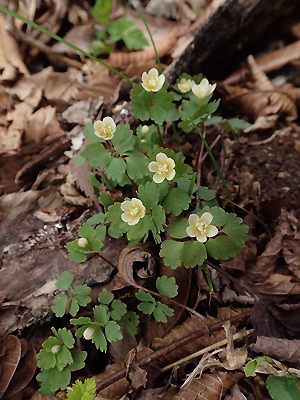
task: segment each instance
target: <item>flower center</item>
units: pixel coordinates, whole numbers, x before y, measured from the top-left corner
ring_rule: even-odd
[[[157,88],[158,86],[157,79],[152,77],[153,78],[149,78],[147,81],[147,87],[151,90],[152,88],[152,90]]]
[[[194,229],[198,231],[200,233],[198,234],[205,235],[206,237],[207,233],[207,229],[209,228],[209,225],[208,224],[204,222],[199,219],[196,223],[194,227]]]
[[[170,168],[169,169],[169,164],[166,162],[158,162],[157,169],[157,171],[156,171],[159,175],[166,176],[168,175]]]
[[[142,214],[141,212],[142,208],[142,207],[135,204],[133,204],[131,208],[128,208],[128,214],[129,214],[131,218],[135,218],[136,217],[141,218]]]
[[[111,126],[107,125],[103,125],[100,132],[103,137],[107,137],[109,138],[111,136],[113,129]]]

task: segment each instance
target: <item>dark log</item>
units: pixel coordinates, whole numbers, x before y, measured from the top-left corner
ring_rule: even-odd
[[[210,79],[215,80],[222,80],[241,65],[238,65],[244,57],[248,55],[247,50],[253,45],[258,43],[268,29],[274,28],[274,30],[278,29],[278,25],[282,19],[293,12],[299,13],[300,5],[300,0],[226,0],[210,17],[206,24],[200,26],[196,32],[193,42],[189,45],[174,65],[169,75],[169,82],[172,83],[184,72],[188,73],[192,75],[202,73]]]

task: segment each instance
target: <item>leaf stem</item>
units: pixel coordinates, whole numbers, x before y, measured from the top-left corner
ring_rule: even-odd
[[[58,41],[77,51],[87,57],[99,63],[110,70],[110,71],[124,79],[132,85],[133,81],[114,68],[103,61],[83,50],[48,30],[32,21],[31,21],[15,12],[1,5],[0,6],[0,11],[11,16],[20,20],[26,24],[36,29]]]
[[[228,187],[226,182],[220,170],[216,161],[208,144],[202,133],[196,124],[189,118],[190,119],[188,119],[197,131],[198,132],[211,159],[220,178],[223,184],[229,198],[231,204],[232,212],[234,212],[233,200],[232,199],[231,194]]]

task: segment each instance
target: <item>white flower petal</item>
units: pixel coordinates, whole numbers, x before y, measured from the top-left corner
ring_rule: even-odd
[[[188,219],[189,224],[191,225],[195,225],[198,221],[199,220],[199,216],[196,214],[191,214]]]
[[[155,68],[153,68],[149,70],[148,74],[148,78],[157,78],[158,76],[158,70]]]
[[[152,172],[156,172],[157,170],[157,165],[158,163],[154,161],[152,162],[150,162],[148,166],[148,169]]]
[[[173,168],[169,173],[167,177],[165,178],[170,181],[171,180],[174,178],[175,174],[175,170]]]
[[[132,204],[131,201],[125,200],[127,201],[123,201],[121,204],[121,206],[120,206],[122,211],[127,211],[128,209],[131,205]]]
[[[194,230],[192,226],[190,226],[186,228],[186,233],[191,237],[196,237],[196,233],[195,228]]]
[[[166,154],[161,152],[162,153],[158,153],[156,156],[157,163],[158,162],[167,162],[168,160],[168,156],[167,158]]]
[[[212,237],[218,234],[218,228],[214,226],[210,225],[207,230],[207,237]]]
[[[156,183],[161,183],[163,182],[165,178],[161,175],[156,173],[153,177],[153,181]]]
[[[205,243],[207,241],[207,237],[205,235],[201,234],[202,235],[197,235],[196,238],[198,242]]]
[[[200,218],[200,220],[204,222],[209,225],[211,222],[213,218],[212,214],[208,212],[205,212]]]

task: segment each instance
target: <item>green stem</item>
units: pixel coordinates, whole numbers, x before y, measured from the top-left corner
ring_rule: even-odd
[[[143,22],[146,28],[150,38],[153,48],[155,53],[158,66],[160,74],[164,73],[163,72],[161,65],[160,59],[158,54],[154,40],[147,23],[145,19],[141,13],[135,5],[129,0],[128,0],[129,2],[139,15]]]
[[[213,155],[211,150],[207,142],[202,133],[196,124],[190,119],[188,119],[195,128],[199,134],[202,140],[211,159],[220,178],[224,186],[228,196],[231,204],[232,212],[234,212],[233,200],[232,199],[231,194],[224,178]]]
[[[133,81],[114,68],[109,65],[103,61],[81,49],[57,35],[33,22],[27,19],[15,12],[5,7],[0,5],[0,11],[13,17],[18,19],[36,29],[46,34],[59,42],[63,43],[69,47],[77,51],[87,57],[99,63],[110,70],[110,71],[124,79],[132,85]]]

